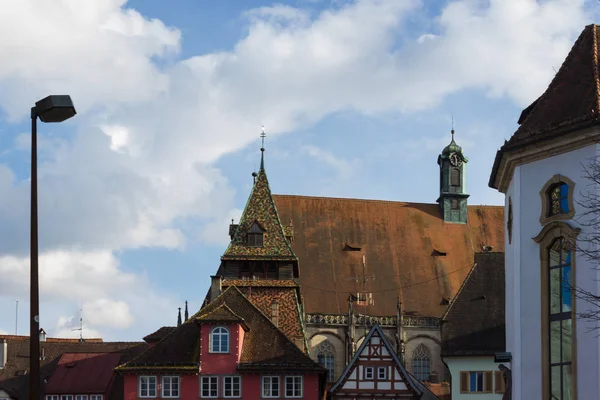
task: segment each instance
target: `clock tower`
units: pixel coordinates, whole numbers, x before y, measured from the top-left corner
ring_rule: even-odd
[[[452,139],[449,145],[445,147],[439,156],[437,162],[440,167],[440,195],[437,201],[440,205],[444,221],[450,223],[458,223],[465,224],[467,220],[467,199],[469,196],[466,192],[466,166],[468,159],[463,155],[461,147],[457,145],[454,139],[454,130],[451,130]]]

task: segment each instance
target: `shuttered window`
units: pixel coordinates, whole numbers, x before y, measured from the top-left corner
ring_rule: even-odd
[[[494,371],[460,371],[460,393],[494,393]]]
[[[495,378],[495,393],[504,393],[505,389],[505,384],[503,374],[501,371],[496,371],[494,372]]]

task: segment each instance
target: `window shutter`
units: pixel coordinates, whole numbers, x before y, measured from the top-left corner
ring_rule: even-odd
[[[505,389],[505,384],[502,371],[495,371],[495,393],[504,393]]]
[[[460,374],[460,392],[463,393],[468,393],[469,381],[469,373],[466,371],[461,371]]]
[[[493,371],[485,371],[484,374],[484,392],[488,392],[489,393],[493,392]]]

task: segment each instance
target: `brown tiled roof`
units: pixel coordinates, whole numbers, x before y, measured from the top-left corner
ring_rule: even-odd
[[[246,205],[241,217],[233,238],[222,257],[222,260],[236,260],[240,259],[261,260],[285,260],[298,261],[288,241],[279,217],[276,206],[273,200],[266,174],[261,161],[261,167]],[[264,231],[264,245],[260,247],[249,247],[246,240],[247,233],[254,222],[258,222]]]
[[[243,318],[234,313],[225,303],[210,312],[201,315],[196,318],[197,321],[202,322],[238,322],[243,323]]]
[[[542,95],[523,111],[518,121],[520,125],[509,141],[505,143],[497,153],[490,180],[489,185],[494,188],[495,176],[503,154],[509,151],[535,144],[542,140],[549,140],[557,135],[561,135],[598,122],[600,115],[600,89],[599,58],[600,28],[596,25],[588,25],[579,36],[565,60],[546,90]]]
[[[238,288],[252,303],[256,307],[267,317],[271,317],[271,306],[276,300],[278,303],[278,312],[279,314],[277,327],[292,341],[304,339],[300,310],[299,301],[296,288],[283,286],[284,287],[272,286],[243,286]]]
[[[199,359],[199,327],[195,321],[208,315],[225,304],[237,315],[243,319],[249,329],[245,335],[240,364],[240,369],[249,368],[260,365],[261,370],[265,371],[270,369],[301,370],[308,370],[320,373],[326,372],[300,350],[260,311],[234,286],[230,286],[214,300],[203,308],[162,340],[135,359],[116,369],[122,372],[150,369],[161,370],[181,366],[198,371]]]
[[[254,280],[248,279],[249,280],[237,279],[224,279],[222,282],[222,287],[237,286],[238,288],[243,287],[291,287],[295,288],[300,286],[294,281],[290,280],[259,279]]]
[[[505,352],[505,290],[504,253],[490,252],[475,254],[475,264],[456,297],[451,303],[443,320],[441,331],[442,341],[442,356],[491,355],[497,352]]]
[[[76,339],[69,339],[59,340],[55,338],[47,338],[45,342],[40,342],[40,347],[44,352],[46,358],[40,361],[42,379],[52,377],[61,356],[65,353],[106,353],[117,352],[121,354],[120,362],[125,362],[136,356],[147,348],[147,344],[142,342],[106,342],[90,341],[80,342]],[[0,370],[0,390],[5,390],[17,399],[27,399],[29,395],[28,385],[29,381],[29,373],[23,375],[23,371],[29,371],[29,336],[0,335],[0,339],[5,339],[7,343],[7,362],[6,367]],[[122,382],[118,378],[113,386],[114,395],[109,398],[117,400],[123,398]],[[121,386],[120,392],[116,389]]]
[[[163,326],[156,331],[144,337],[143,340],[149,343],[153,343],[161,340],[162,339],[175,329],[175,327],[167,326]]]
[[[346,314],[349,294],[363,291],[362,254],[366,255],[367,292],[372,292],[374,304],[367,306],[367,314],[384,316],[395,315],[397,296],[402,301],[405,314],[440,317],[448,307],[441,300],[453,298],[472,265],[474,252],[491,245],[495,251],[504,251],[503,206],[468,206],[468,224],[444,223],[439,205],[370,200],[282,195],[273,195],[281,220],[291,220],[294,226],[295,236],[292,246],[299,259],[299,279],[306,313]]]

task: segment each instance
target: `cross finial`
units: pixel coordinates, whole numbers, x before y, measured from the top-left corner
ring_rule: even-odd
[[[262,140],[261,152],[262,151],[264,151],[264,143],[266,136],[265,128],[263,124],[262,127],[262,131],[260,136]]]

